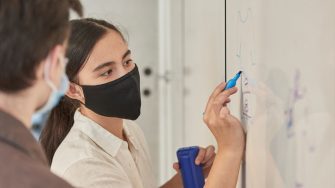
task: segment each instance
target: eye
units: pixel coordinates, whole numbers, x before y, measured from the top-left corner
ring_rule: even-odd
[[[124,61],[124,66],[129,67],[127,66],[131,66],[132,62],[131,58],[129,61],[128,59],[125,63]]]
[[[110,70],[107,71],[100,75],[100,76],[105,77],[109,76],[112,72],[111,68]]]

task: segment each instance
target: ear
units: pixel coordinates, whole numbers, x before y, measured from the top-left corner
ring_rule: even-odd
[[[61,61],[63,60],[61,59],[64,55],[65,51],[65,47],[62,45],[57,45],[53,48],[52,48],[47,57],[45,60],[45,68],[48,69],[44,71],[48,72],[48,78],[58,87],[60,83],[60,78],[65,70],[63,69],[65,68]]]
[[[66,94],[69,98],[78,100],[82,103],[85,104],[85,99],[82,89],[79,85],[76,84],[71,82],[68,90]]]

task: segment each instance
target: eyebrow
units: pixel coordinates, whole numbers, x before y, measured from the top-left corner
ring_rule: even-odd
[[[94,72],[98,71],[104,68],[105,67],[107,67],[113,64],[116,64],[114,63],[116,62],[113,61],[109,62],[103,63],[97,66],[93,71]],[[124,59],[129,55],[132,53],[130,52],[132,51],[128,50],[127,51],[122,57],[122,59]]]
[[[131,50],[128,49],[126,53],[123,55],[122,59],[125,59],[127,56],[131,54]]]

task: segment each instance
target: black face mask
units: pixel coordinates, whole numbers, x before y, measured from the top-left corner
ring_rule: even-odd
[[[85,106],[94,112],[100,115],[110,117],[115,117],[125,119],[135,120],[139,117],[141,108],[140,82],[140,78],[138,69],[135,64],[135,68],[130,72],[118,79],[105,84],[93,86],[82,86],[85,98]]]

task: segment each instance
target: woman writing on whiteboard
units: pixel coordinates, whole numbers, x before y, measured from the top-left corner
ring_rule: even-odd
[[[139,118],[141,105],[140,90],[140,80],[138,68],[131,58],[131,53],[125,40],[120,31],[110,23],[101,20],[89,19],[71,21],[71,36],[69,40],[69,47],[67,54],[69,61],[66,71],[71,84],[66,96],[51,113],[46,126],[41,134],[41,142],[51,164],[51,170],[77,187],[115,187],[120,188],[141,187],[146,188],[157,187],[154,181],[154,174],[152,170],[150,156],[144,135],[139,127],[132,120]],[[239,122],[230,115],[226,105],[229,101],[229,96],[235,93],[238,89],[234,88],[223,92],[224,83],[218,86],[210,98],[204,116],[204,120],[217,140],[218,146],[218,152],[216,156],[213,147],[201,148],[195,163],[204,165],[205,177],[209,177],[205,186],[211,188],[218,187],[235,187],[244,148],[244,134]],[[171,180],[161,187],[182,187],[181,176],[177,173]],[[178,170],[178,164],[173,166]]]

